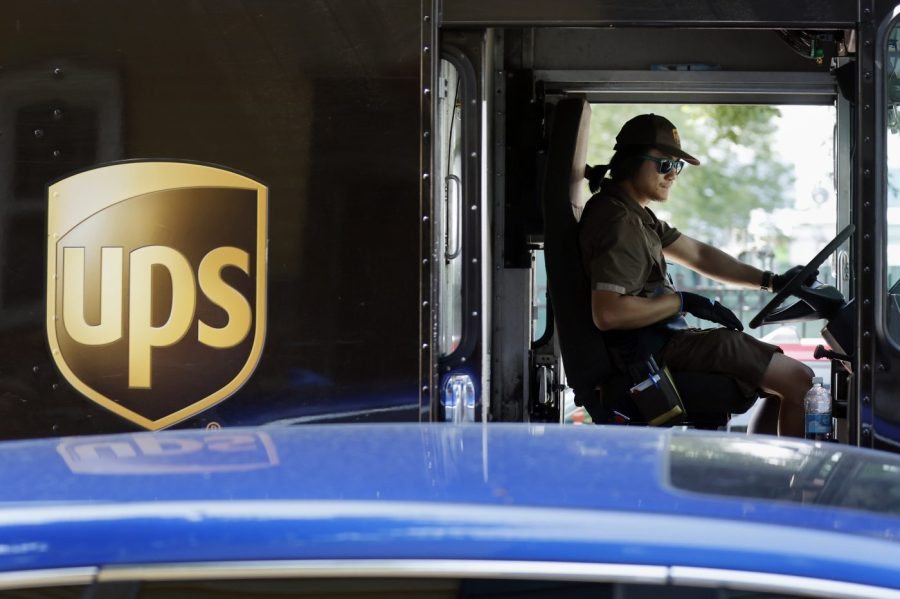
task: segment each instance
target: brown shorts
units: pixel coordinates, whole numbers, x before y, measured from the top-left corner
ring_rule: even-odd
[[[672,371],[696,371],[720,373],[734,377],[746,396],[757,393],[766,370],[774,354],[783,352],[779,347],[762,341],[744,333],[725,328],[703,330],[693,329],[674,333],[661,352],[661,360]]]

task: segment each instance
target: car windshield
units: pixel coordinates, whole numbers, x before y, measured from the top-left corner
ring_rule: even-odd
[[[876,454],[831,444],[810,444],[793,441],[736,437],[728,440],[694,435],[674,434],[670,448],[669,480],[676,489],[714,495],[749,497],[846,508],[900,515],[900,458],[891,454]]]

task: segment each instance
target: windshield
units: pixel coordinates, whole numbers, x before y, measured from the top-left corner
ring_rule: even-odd
[[[675,434],[671,442],[669,476],[671,484],[678,489],[713,495],[748,497],[857,509],[882,513],[900,514],[900,458],[889,454],[874,454],[829,444],[809,444],[785,440],[741,438],[727,439]]]

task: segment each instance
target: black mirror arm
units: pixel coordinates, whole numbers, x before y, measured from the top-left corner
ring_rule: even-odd
[[[821,285],[816,287],[802,285],[792,294],[806,303],[819,315],[825,319],[830,319],[841,307],[844,303],[843,295],[834,287]]]

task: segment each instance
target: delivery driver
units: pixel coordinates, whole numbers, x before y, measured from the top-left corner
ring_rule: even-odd
[[[687,236],[660,220],[650,211],[651,202],[665,202],[685,162],[698,166],[701,162],[681,149],[678,133],[671,121],[654,114],[644,114],[627,121],[617,136],[611,163],[587,169],[594,195],[585,206],[580,222],[580,245],[585,267],[591,282],[593,322],[603,333],[614,360],[619,366],[640,361],[651,353],[672,371],[697,371],[723,373],[734,378],[745,393],[759,393],[766,397],[750,426],[750,431],[803,437],[804,429],[803,398],[811,386],[812,372],[807,366],[783,354],[779,348],[743,333],[741,323],[729,309],[698,294],[676,291],[665,272],[667,259],[721,282],[778,292],[802,267],[777,275],[743,263],[716,248]],[[704,330],[688,329],[682,316],[685,312],[723,326]]]

